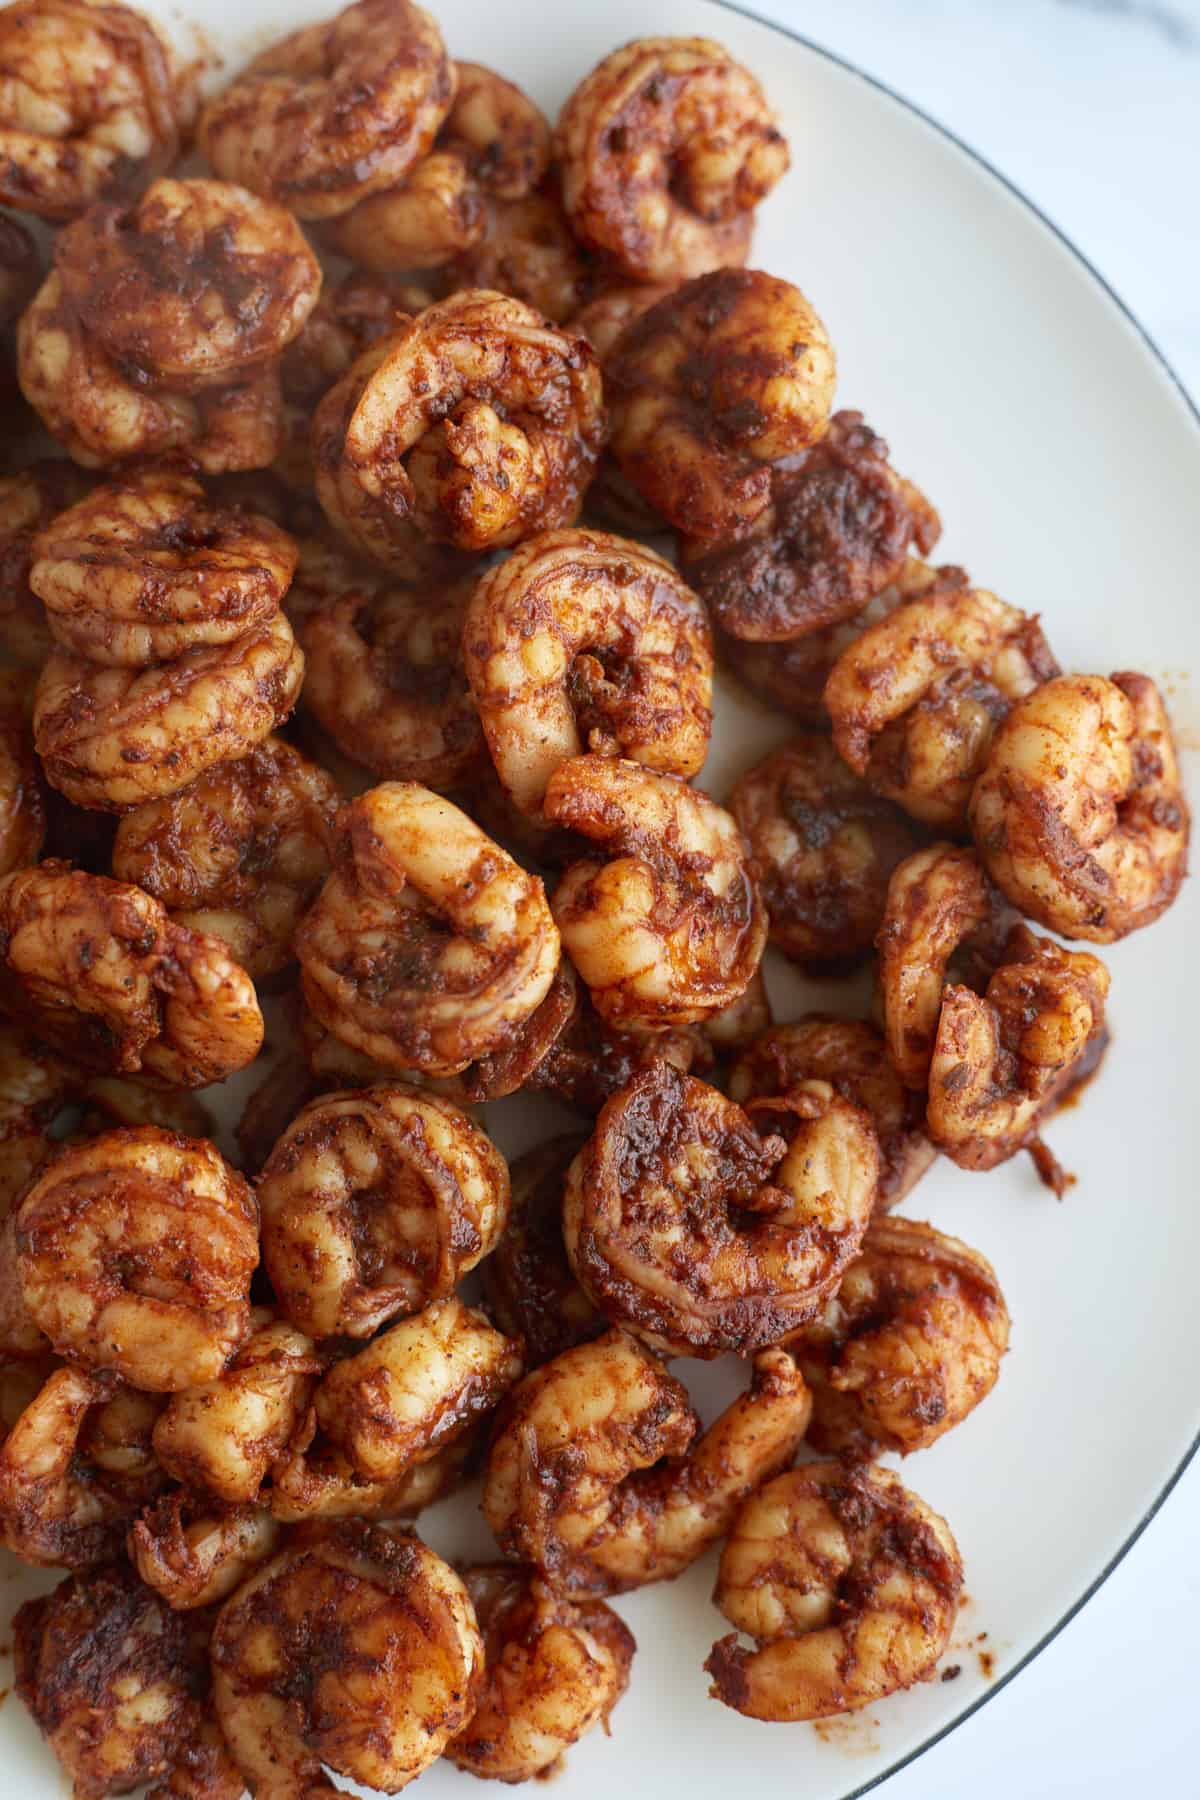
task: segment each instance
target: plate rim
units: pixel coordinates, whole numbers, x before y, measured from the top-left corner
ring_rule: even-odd
[[[948,125],[884,80],[788,24],[762,14],[736,0],[702,0],[713,11],[734,14],[796,44],[865,84],[897,107],[915,117],[1000,187],[1081,267],[1137,337],[1175,391],[1199,439],[1200,435],[1200,407],[1157,341],[1087,254],[1017,183]],[[1179,1462],[1137,1523],[1066,1611],[998,1680],[920,1743],[862,1783],[846,1791],[841,1800],[858,1800],[913,1764],[967,1722],[1021,1675],[1085,1608],[1147,1530],[1200,1451],[1200,1434],[1197,1430]]]

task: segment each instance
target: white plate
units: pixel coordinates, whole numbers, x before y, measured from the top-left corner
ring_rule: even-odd
[[[452,53],[494,65],[526,87],[552,115],[579,77],[615,45],[648,32],[716,35],[763,79],[792,145],[793,170],[762,212],[752,261],[803,286],[825,320],[839,352],[839,404],[860,407],[942,511],[947,530],[937,553],[1043,619],[1063,666],[1094,670],[1141,667],[1165,682],[1185,752],[1200,748],[1200,712],[1188,681],[1200,662],[1200,618],[1192,592],[1199,542],[1200,431],[1187,403],[1139,329],[1068,244],[992,171],[897,98],[805,43],[706,0],[602,0],[585,7],[534,0],[433,0]],[[686,1791],[722,1800],[751,1781],[762,1796],[841,1800],[864,1791],[976,1707],[1066,1621],[1131,1542],[1185,1463],[1200,1427],[1193,1286],[1200,1250],[1194,1167],[1200,1136],[1193,1043],[1200,993],[1192,888],[1160,924],[1111,951],[1113,1050],[1082,1104],[1053,1125],[1052,1144],[1080,1183],[1057,1205],[1023,1159],[986,1177],[939,1167],[905,1207],[978,1245],[995,1263],[1013,1314],[1013,1345],[994,1395],[961,1427],[905,1465],[904,1479],[948,1517],[964,1555],[969,1596],[950,1657],[962,1672],[822,1728],[752,1724],[708,1699],[701,1663],[724,1624],[711,1606],[712,1557],[677,1582],[618,1602],[640,1641],[631,1691],[615,1713],[611,1739],[598,1732],[574,1750],[553,1792],[563,1800]],[[234,68],[272,36],[329,10],[314,0],[192,0],[198,22]],[[65,1785],[22,1707],[12,1699],[0,1710],[0,1749],[7,1800],[42,1800]],[[716,794],[787,726],[726,698],[706,782]],[[448,1554],[487,1546],[469,1498],[424,1516],[425,1535]],[[774,986],[782,1017],[838,996],[788,977]],[[727,1373],[683,1364],[706,1412],[732,1388]],[[439,1766],[421,1780],[430,1799],[465,1789],[466,1778]],[[4,1603],[32,1589],[14,1570]]]

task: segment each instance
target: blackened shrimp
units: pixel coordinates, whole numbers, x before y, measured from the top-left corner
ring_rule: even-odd
[[[730,1623],[757,1643],[747,1651],[734,1633],[716,1642],[705,1665],[714,1697],[750,1718],[780,1721],[819,1719],[870,1705],[919,1681],[930,1679],[954,1628],[962,1585],[962,1564],[947,1523],[886,1469],[823,1462],[804,1465],[767,1483],[741,1510],[723,1550],[713,1599]]]
[[[693,1023],[725,1009],[743,993],[757,971],[766,937],[768,919],[750,870],[748,854],[731,815],[675,777],[660,775],[624,759],[587,754],[560,762],[550,779],[543,804],[548,819],[590,838],[603,854],[570,864],[554,892],[553,906],[563,942],[604,1018],[613,1024],[655,1027]]]
[[[537,1367],[565,1351],[602,1333],[606,1323],[574,1278],[566,1252],[562,1227],[562,1205],[566,1175],[584,1141],[576,1135],[552,1139],[518,1158],[511,1167],[511,1209],[507,1227],[481,1269],[488,1310],[503,1333],[523,1341],[527,1366]]]
[[[424,1460],[408,1466],[397,1475],[374,1481],[360,1474],[340,1447],[330,1442],[319,1428],[315,1408],[310,1405],[285,1449],[272,1466],[270,1482],[263,1495],[275,1519],[286,1526],[342,1519],[410,1520],[461,1486],[467,1463],[474,1453],[477,1422],[470,1420],[463,1434],[447,1442]]]
[[[784,1350],[765,1350],[755,1357],[749,1386],[703,1434],[684,1387],[646,1347],[623,1330],[612,1329],[593,1342],[572,1348],[525,1377],[502,1409],[489,1449],[482,1503],[484,1514],[505,1553],[533,1565],[553,1591],[565,1594],[611,1594],[676,1577],[725,1534],[746,1494],[793,1458],[809,1421],[811,1398],[794,1362]]]
[[[251,1504],[216,1510],[201,1499],[178,1491],[164,1496],[142,1512],[129,1528],[127,1551],[141,1579],[178,1612],[217,1604],[240,1586],[254,1568],[276,1552],[281,1527],[266,1509]]]
[[[799,1083],[770,1105],[766,1125],[777,1111],[787,1135],[761,1135],[750,1116],[716,1090],[660,1061],[639,1075],[606,1105],[568,1176],[564,1200],[564,1235],[572,1267],[586,1293],[600,1309],[666,1352],[709,1357],[771,1345],[818,1312],[858,1249],[875,1204],[880,1161],[875,1134],[866,1113],[819,1080]]]
[[[535,191],[523,197],[511,200],[484,198],[482,237],[442,272],[450,290],[487,289],[511,295],[558,324],[572,322],[581,307],[605,281],[607,273],[576,239],[561,203],[558,174],[554,169]]]

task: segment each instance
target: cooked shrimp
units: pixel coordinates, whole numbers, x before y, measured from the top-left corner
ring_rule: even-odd
[[[821,1454],[869,1460],[886,1450],[906,1454],[928,1446],[966,1417],[994,1387],[1008,1342],[1009,1315],[993,1269],[980,1253],[926,1224],[899,1216],[872,1222],[858,1254],[823,1314],[787,1341],[813,1392],[814,1411],[808,1440]]]
[[[117,1130],[63,1151],[33,1183],[21,1203],[17,1221],[18,1268],[25,1305],[58,1352],[96,1371],[110,1370],[148,1392],[174,1392],[217,1377],[249,1329],[249,1282],[258,1260],[257,1211],[251,1189],[208,1142],[187,1139],[151,1126]]]
[[[888,881],[897,865],[917,848],[922,835],[900,808],[878,796],[846,766],[826,736],[809,735],[796,738],[768,755],[738,780],[730,797],[730,808],[750,851],[751,866],[769,916],[769,939],[802,965],[848,967],[870,953],[884,910]]]
[[[1024,913],[1067,937],[1108,944],[1153,922],[1175,899],[1186,872],[1190,821],[1170,725],[1159,690],[1147,675],[1120,672],[1112,677],[1072,676],[1053,681],[1018,705],[998,732],[970,805],[970,825],[991,878]]]
[[[200,1715],[186,1741],[177,1750],[175,1761],[165,1779],[149,1791],[148,1800],[243,1800],[245,1785],[240,1772],[233,1762],[212,1711],[211,1696],[206,1693]]]
[[[131,208],[94,207],[59,235],[54,258],[64,297],[87,334],[119,367],[140,381],[183,393],[226,385],[274,359],[298,335],[317,300],[321,283],[320,267],[292,214],[238,187],[212,180],[163,178],[152,183]]]
[[[741,1502],[761,1481],[791,1461],[806,1430],[812,1404],[802,1377],[786,1351],[766,1350],[755,1356],[750,1385],[702,1435],[685,1388],[645,1346],[619,1328],[568,1351],[525,1377],[503,1409],[490,1447],[481,1506],[504,1552],[532,1564],[557,1593],[615,1593],[677,1576],[727,1531]]]
[[[519,1346],[495,1330],[484,1317],[452,1295],[432,1302],[421,1312],[393,1326],[355,1354],[334,1364],[318,1386],[313,1400],[318,1423],[327,1440],[341,1449],[359,1475],[371,1482],[391,1481],[432,1456],[466,1431],[479,1416],[491,1411],[522,1373]]]
[[[750,1652],[731,1634],[716,1643],[704,1667],[713,1678],[710,1694],[750,1718],[783,1721],[818,1719],[869,1705],[931,1676],[953,1630],[962,1586],[962,1564],[947,1523],[886,1469],[826,1462],[804,1465],[769,1482],[744,1506],[723,1549],[714,1598],[729,1622],[757,1642]]]
[[[270,1486],[262,1491],[274,1517],[285,1525],[344,1518],[413,1519],[423,1510],[455,1490],[463,1479],[464,1469],[474,1449],[474,1433],[469,1430],[422,1461],[407,1468],[394,1477],[372,1482],[358,1473],[342,1450],[328,1441],[319,1430],[315,1409],[310,1405],[287,1448],[272,1467]]]
[[[526,1366],[537,1367],[603,1331],[606,1323],[576,1281],[568,1261],[562,1227],[562,1203],[566,1175],[584,1141],[576,1135],[552,1139],[516,1159],[511,1168],[512,1200],[509,1221],[491,1256],[483,1263],[482,1272],[488,1310],[503,1333],[524,1343]]]
[[[503,1563],[465,1568],[462,1573],[484,1640],[485,1674],[481,1695],[470,1724],[449,1743],[444,1756],[458,1767],[478,1777],[514,1783],[548,1775],[558,1767],[564,1752],[598,1723],[606,1727],[611,1711],[626,1689],[637,1641],[618,1615],[601,1600],[574,1602],[556,1595],[544,1581]]]
[[[888,445],[867,426],[860,412],[838,411],[818,443],[771,469],[769,501],[745,535],[730,544],[688,540],[683,546],[683,566],[723,630],[736,638],[761,641],[790,640],[820,630],[858,613],[902,573],[910,545],[927,556],[941,535],[938,515],[915,486],[899,477],[888,463]]]
[[[1059,671],[1036,618],[1008,605],[986,590],[969,588],[960,570],[930,571],[928,592],[893,610],[860,634],[840,655],[827,680],[824,699],[833,723],[834,742],[848,764],[878,790],[930,826],[951,832],[965,828],[968,801],[998,725],[1010,708]]]
[[[834,1091],[866,1112],[876,1134],[880,1161],[876,1211],[884,1211],[898,1204],[930,1167],[937,1153],[925,1132],[922,1098],[904,1086],[889,1056],[884,1037],[868,1021],[811,1013],[794,1022],[769,1028],[744,1050],[730,1073],[728,1088],[731,1099],[747,1110],[756,1111],[755,1102],[787,1095],[795,1087],[810,1080],[830,1083]],[[787,1132],[786,1114],[761,1109],[775,1129]]]
[[[720,45],[699,37],[639,39],[609,54],[567,99],[556,129],[556,151],[562,166],[564,204],[580,240],[609,257],[633,280],[660,281],[689,278],[744,260],[756,207],[789,168],[788,148],[757,80]]]
[[[165,1774],[201,1732],[202,1710],[198,1697],[207,1685],[204,1636],[186,1615],[174,1615],[126,1563],[116,1563],[67,1578],[50,1594],[22,1605],[15,1618],[16,1688],[71,1780],[77,1800],[101,1800],[105,1795],[127,1793]]]
[[[771,1104],[789,1135],[760,1135],[750,1117],[718,1091],[660,1061],[638,1075],[604,1107],[594,1131],[567,1176],[563,1212],[564,1235],[573,1271],[595,1305],[663,1351],[711,1358],[731,1350],[742,1354],[775,1342],[819,1311],[858,1249],[875,1201],[880,1161],[875,1135],[866,1113],[821,1081],[800,1082]]]
[[[503,784],[520,810],[540,813],[548,781],[560,763],[586,750],[625,758],[660,772],[690,779],[704,763],[711,731],[712,646],[704,608],[667,562],[633,542],[604,533],[576,529],[544,533],[526,542],[478,581],[467,613],[462,642],[466,670],[493,760]]]
[[[726,1019],[734,1008],[728,1008],[697,1025],[682,1025],[656,1029],[624,1028],[612,1024],[598,1012],[587,991],[572,977],[576,997],[570,1015],[546,1052],[526,1076],[526,1086],[547,1093],[578,1112],[595,1118],[607,1100],[624,1087],[635,1073],[657,1060],[666,1060],[682,1072],[707,1073],[714,1061],[714,1048],[707,1035],[710,1027]]]
[[[246,755],[288,717],[299,694],[305,663],[285,616],[278,612],[227,644],[202,646],[145,669],[105,668],[61,650],[51,655],[39,678],[34,711],[35,742],[50,782],[78,805],[119,813],[177,792],[219,764]]]
[[[559,938],[539,880],[527,874],[456,807],[416,784],[393,782],[374,788],[341,811],[333,872],[295,937],[306,1000],[318,1020],[340,1040],[370,1056],[384,1068],[451,1075],[499,1046],[547,997],[559,959]]]
[[[571,317],[572,328],[586,337],[600,359],[602,375],[606,374],[606,364],[629,324],[672,291],[674,284],[640,285],[629,287],[602,287],[599,294]],[[603,452],[585,499],[585,511],[589,519],[597,519],[614,530],[629,536],[652,534],[665,529],[664,522],[624,476],[610,453]]]
[[[199,145],[218,174],[279,202],[303,219],[324,219],[344,213],[369,195],[398,185],[429,150],[455,96],[456,76],[434,19],[409,0],[358,0],[331,18],[293,31],[260,55],[205,107],[196,130]]]
[[[826,430],[835,379],[835,355],[820,321],[802,292],[788,283],[757,271],[723,269],[684,284],[645,312],[624,333],[606,365],[606,395],[611,406],[613,455],[638,493],[672,525],[693,537],[719,538],[742,530],[771,503],[771,464],[811,446]]]
[[[521,90],[488,68],[458,61],[456,96],[435,140],[432,153],[415,166],[401,186],[374,194],[331,224],[331,245],[359,266],[380,273],[440,268],[477,242],[485,230],[484,196],[516,201],[534,190],[545,174],[549,158],[549,126],[538,108]]]
[[[66,1366],[51,1373],[0,1445],[0,1538],[22,1561],[42,1566],[87,1567],[121,1554],[127,1528],[142,1505],[166,1483],[149,1447],[156,1406],[147,1396],[129,1393],[107,1429],[98,1416],[115,1405],[113,1379]]]
[[[212,1651],[216,1712],[233,1756],[256,1800],[322,1800],[338,1791],[324,1768],[387,1793],[397,1792],[429,1765],[470,1718],[483,1678],[483,1647],[468,1594],[458,1574],[416,1538],[347,1520],[282,1553],[260,1570],[223,1606],[213,1634]],[[319,1644],[314,1644],[313,1622],[322,1621]]]
[[[255,1505],[238,1506],[228,1510],[214,1510],[195,1498],[178,1492],[164,1496],[137,1518],[129,1529],[129,1554],[140,1578],[178,1612],[219,1603],[245,1580],[251,1571],[276,1551],[281,1529],[270,1513]]]
[[[60,645],[96,663],[139,667],[164,662],[195,646],[228,644],[275,614],[292,577],[298,554],[292,541],[269,518],[210,506],[199,483],[174,471],[146,470],[100,487],[56,517],[33,542],[29,584],[46,606],[51,631]]]
[[[766,913],[751,874],[747,852],[731,816],[702,794],[674,778],[654,773],[629,760],[590,755],[571,758],[557,765],[546,790],[544,809],[550,820],[592,839],[608,857],[571,863],[555,891],[553,905],[564,944],[602,1016],[612,1024],[656,1027],[699,1021],[731,1004],[746,989],[760,962],[767,931]]]
[[[209,1379],[172,1394],[154,1428],[154,1449],[162,1468],[187,1488],[213,1497],[225,1506],[244,1506],[256,1499],[275,1459],[283,1454],[306,1411],[313,1383],[322,1368],[312,1343],[304,1334],[263,1307],[250,1314],[250,1328],[225,1368]]]
[[[0,1004],[79,1064],[104,1072],[137,1072],[179,1087],[205,1086],[252,1062],[262,1044],[263,1022],[251,981],[217,941],[171,923],[159,903],[136,888],[48,861],[0,879]]]
[[[482,289],[502,292],[536,309],[542,316],[559,324],[572,322],[582,304],[590,298],[604,273],[575,238],[561,203],[557,174],[554,170],[535,191],[519,199],[483,198],[483,235],[442,273],[451,290]]]
[[[928,1126],[935,1144],[963,1168],[988,1169],[1012,1156],[1035,1136],[1039,1120],[1053,1105],[1090,1048],[1103,1035],[1110,977],[1103,963],[1087,952],[1070,952],[1018,924],[1009,937],[1001,966],[992,974],[983,996],[963,985],[948,986],[943,994],[929,1073]]]
[[[14,324],[40,284],[42,272],[42,260],[37,244],[27,228],[17,220],[0,213],[0,329],[5,331]]]
[[[492,1251],[509,1213],[509,1181],[506,1163],[483,1132],[451,1102],[403,1088],[381,1086],[316,1099],[297,1115],[269,1156],[258,1182],[264,1265],[282,1310],[300,1328],[318,1338],[342,1335],[365,1339],[398,1314],[411,1313],[452,1291],[464,1275]]]
[[[91,485],[88,477],[69,462],[46,459],[16,474],[0,477],[0,633],[7,658],[27,669],[39,669],[54,646],[43,606],[29,585],[33,542],[58,514],[81,498]]]
[[[332,778],[274,735],[237,760],[220,765],[177,794],[141,805],[121,819],[113,845],[112,866],[118,878],[138,885],[166,906],[177,926],[221,940],[255,981],[274,975],[292,963],[292,932],[328,874],[334,820],[341,798]]]
[[[34,750],[28,710],[29,676],[17,670],[0,669],[0,876],[37,861],[45,838],[45,809]]]
[[[52,221],[70,219],[92,204],[138,188],[159,170],[169,168],[179,154],[188,99],[172,65],[171,50],[150,19],[140,12],[116,3],[97,4],[84,0],[18,0],[0,13],[0,201]]]

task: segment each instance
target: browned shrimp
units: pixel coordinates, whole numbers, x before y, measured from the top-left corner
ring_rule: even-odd
[[[550,778],[543,805],[548,818],[593,840],[608,857],[571,863],[554,893],[554,911],[566,949],[589,988],[598,1011],[613,1025],[657,1028],[699,1021],[731,1005],[746,988],[758,968],[766,936],[766,913],[751,874],[747,852],[731,816],[694,788],[623,759],[588,754],[561,762]]]
[[[481,1268],[488,1309],[502,1331],[524,1343],[526,1365],[535,1368],[603,1331],[606,1323],[575,1279],[568,1260],[562,1229],[562,1204],[566,1175],[584,1141],[577,1135],[552,1139],[518,1158],[511,1167],[511,1211],[505,1231]]]
[[[885,1450],[906,1454],[928,1446],[964,1419],[994,1387],[1009,1337],[1009,1315],[993,1269],[981,1253],[923,1223],[899,1216],[875,1220],[824,1313],[787,1341],[813,1392],[814,1410],[808,1440],[821,1454],[870,1460]]]
[[[104,1072],[137,1073],[181,1087],[205,1086],[252,1062],[262,1044],[263,1023],[252,983],[218,941],[172,923],[158,902],[137,888],[48,861],[35,868],[20,870],[0,880],[0,1005],[77,1063]]]
[[[435,139],[432,153],[413,167],[402,185],[375,194],[333,222],[329,234],[332,246],[360,267],[379,273],[440,268],[476,243],[485,231],[485,197],[511,202],[527,196],[544,177],[549,159],[549,126],[540,111],[521,90],[487,67],[458,61],[455,99]]]
[[[358,0],[330,19],[303,27],[274,43],[204,108],[197,130],[199,145],[218,174],[276,200],[304,219],[330,219],[374,193],[397,185],[430,149],[455,95],[456,75],[433,17],[408,0]]]
[[[270,1484],[262,1491],[274,1518],[282,1524],[302,1524],[347,1518],[362,1519],[409,1520],[459,1487],[475,1447],[475,1421],[459,1436],[395,1476],[375,1482],[359,1474],[345,1454],[319,1431],[315,1408],[309,1407],[283,1453],[272,1466]]]
[[[0,876],[36,861],[41,851],[46,831],[45,809],[29,718],[29,676],[18,670],[0,669]]]
[[[1159,690],[1145,674],[1119,673],[1111,677],[1071,676],[1050,682],[1016,706],[996,736],[970,804],[971,828],[991,878],[1024,913],[1067,937],[1107,944],[1153,922],[1176,898],[1186,872],[1190,821],[1169,720]]]
[[[903,1084],[890,1059],[884,1037],[869,1022],[814,1013],[762,1032],[744,1051],[731,1069],[728,1086],[731,1099],[751,1113],[760,1112],[773,1128],[787,1135],[787,1113],[756,1104],[779,1098],[809,1080],[824,1082],[867,1114],[877,1137],[880,1161],[876,1211],[884,1211],[898,1204],[931,1166],[937,1152],[925,1132],[922,1099]]]
[[[756,207],[788,170],[788,148],[757,80],[720,45],[704,38],[638,39],[607,56],[574,91],[565,105],[556,130],[556,151],[562,167],[564,201],[574,229],[583,242],[613,259],[627,278],[652,282],[690,278],[745,259]]]
[[[770,470],[769,501],[745,535],[727,544],[688,539],[682,547],[683,565],[722,629],[733,637],[755,641],[780,641],[806,636],[858,613],[900,575],[911,545],[927,556],[941,535],[938,515],[917,488],[890,468],[887,444],[867,426],[861,412],[838,411],[820,441]]]
[[[258,1182],[265,1268],[283,1312],[316,1339],[340,1335],[365,1339],[398,1314],[411,1313],[452,1291],[465,1274],[491,1252],[506,1222],[510,1183],[504,1159],[478,1127],[451,1102],[403,1088],[379,1086],[316,1099],[298,1114],[268,1157]]]
[[[68,461],[46,459],[14,474],[0,477],[0,633],[7,659],[27,669],[39,669],[54,646],[43,606],[28,584],[36,536],[60,513],[84,496],[90,485],[90,478]]]
[[[827,1462],[806,1464],[767,1483],[742,1509],[723,1550],[713,1599],[730,1623],[757,1642],[754,1650],[743,1649],[734,1633],[716,1642],[705,1666],[714,1681],[709,1693],[750,1718],[783,1721],[816,1719],[858,1709],[932,1676],[955,1624],[962,1584],[962,1562],[947,1523],[886,1469]]]
[[[177,1491],[163,1497],[141,1513],[128,1530],[128,1552],[140,1578],[178,1612],[215,1605],[240,1586],[253,1569],[276,1552],[281,1529],[268,1511],[252,1504],[217,1510],[201,1498]]]
[[[662,1058],[683,1072],[706,1072],[714,1061],[714,1048],[708,1036],[740,1003],[700,1023],[654,1029],[614,1026],[598,1012],[585,987],[574,980],[575,998],[571,1013],[550,1047],[526,1077],[528,1087],[543,1091],[578,1112],[594,1117],[610,1097],[625,1086],[635,1072]],[[761,984],[757,975],[752,986]]]
[[[859,1247],[875,1202],[880,1160],[868,1114],[820,1080],[795,1084],[768,1111],[783,1115],[789,1136],[760,1134],[749,1116],[718,1091],[660,1061],[638,1075],[604,1107],[591,1136],[568,1173],[563,1208],[564,1237],[574,1274],[595,1305],[664,1351],[711,1358],[731,1350],[742,1354],[773,1343],[818,1312]]]
[[[750,1385],[702,1435],[685,1388],[645,1346],[622,1330],[613,1329],[591,1342],[566,1351],[522,1380],[502,1410],[489,1451],[482,1502],[485,1517],[505,1553],[532,1564],[553,1590],[569,1594],[612,1594],[677,1576],[727,1531],[744,1496],[794,1457],[810,1418],[811,1398],[792,1358],[782,1350],[761,1351],[754,1360]]]
[[[113,873],[154,896],[181,927],[220,939],[255,981],[274,975],[292,963],[292,932],[326,877],[340,795],[331,777],[273,735],[236,761],[220,765],[177,794],[139,806],[120,820],[112,850]]]
[[[71,218],[93,203],[133,191],[177,159],[190,98],[174,67],[169,46],[148,17],[125,5],[84,0],[17,0],[0,12],[0,201],[54,222]]]
[[[14,324],[40,284],[42,273],[42,260],[38,246],[28,229],[16,219],[0,213],[0,329],[6,332]],[[0,27],[0,42],[3,35]]]
[[[250,1188],[209,1143],[150,1127],[116,1130],[63,1151],[28,1189],[17,1216],[18,1269],[24,1303],[57,1350],[89,1368],[111,1371],[150,1393],[174,1392],[217,1376],[249,1329],[248,1283],[258,1261],[257,1210]]]
[[[826,432],[835,379],[835,355],[821,322],[802,293],[788,283],[758,271],[723,269],[684,284],[645,312],[625,331],[606,365],[606,395],[611,407],[613,453],[622,471],[643,498],[673,526],[693,537],[719,538],[743,529],[771,503],[771,464],[807,448]]]
[[[474,589],[463,632],[464,663],[495,766],[510,797],[521,811],[538,814],[554,768],[583,751],[623,757],[659,772],[691,778],[704,763],[711,731],[712,648],[708,624],[700,602],[667,562],[635,543],[604,533],[577,529],[539,534],[483,576]]]
[[[839,753],[879,791],[934,828],[947,831],[964,830],[972,787],[986,760],[993,735],[1010,708],[1059,671],[1037,620],[982,589],[971,589],[962,570],[929,571],[929,588],[868,627],[840,655],[827,680],[824,696]]]
[[[339,813],[333,873],[295,936],[306,1001],[320,1023],[344,1042],[388,1069],[452,1075],[495,1049],[547,998],[559,960],[559,939],[540,880],[527,874],[458,809],[418,784],[392,782],[373,788]]]
[[[485,197],[483,205],[483,236],[442,272],[450,290],[485,289],[506,293],[532,307],[548,319],[560,324],[570,322],[604,279],[606,273],[578,242],[562,207],[557,171],[552,171],[536,190],[521,198],[506,200]]]
[[[228,644],[275,614],[290,582],[298,554],[292,540],[267,517],[210,506],[199,482],[172,470],[145,470],[97,488],[48,524],[33,542],[29,584],[45,605],[51,630],[59,644],[95,663],[140,666],[164,662],[195,646]]]
[[[848,968],[871,952],[884,910],[888,882],[895,867],[918,847],[922,834],[901,809],[876,794],[848,768],[826,736],[799,736],[771,753],[739,779],[730,795],[730,808],[749,849],[752,870],[768,913],[770,940],[803,966]]]
[[[602,375],[607,377],[607,364],[625,330],[645,311],[672,292],[675,284],[643,284],[625,287],[602,286],[598,295],[572,316],[572,328],[587,338],[600,360]],[[623,475],[610,452],[603,452],[585,499],[585,515],[631,537],[664,531],[666,524]]]
[[[299,694],[305,662],[285,616],[278,611],[228,644],[203,645],[145,669],[105,667],[61,650],[53,652],[39,677],[34,710],[35,742],[49,782],[80,806],[119,813],[177,792],[216,766],[247,754],[289,716]]]
[[[397,1792],[426,1768],[470,1718],[483,1679],[483,1647],[469,1597],[459,1575],[416,1538],[356,1521],[344,1521],[290,1547],[259,1570],[222,1607],[212,1639],[214,1697],[220,1725],[244,1779],[257,1800],[328,1800],[339,1791],[326,1769],[384,1792]]]
[[[486,1671],[480,1698],[469,1725],[451,1740],[444,1754],[456,1766],[478,1777],[513,1783],[546,1776],[559,1769],[564,1752],[600,1722],[607,1730],[610,1713],[627,1688],[636,1641],[619,1616],[601,1600],[570,1601],[558,1595],[542,1580],[504,1563],[468,1567],[461,1571],[483,1635]]]

